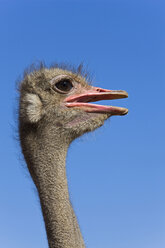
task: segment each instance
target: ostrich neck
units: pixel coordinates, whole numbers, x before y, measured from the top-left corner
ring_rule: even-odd
[[[80,231],[78,223],[70,202],[69,197],[67,181],[65,164],[66,156],[69,144],[64,140],[60,136],[57,130],[50,131],[49,127],[44,129],[37,131],[37,135],[30,132],[29,135],[25,135],[24,139],[21,139],[22,146],[24,155],[31,175],[33,179],[38,190],[42,210],[45,223],[48,241],[50,248],[83,248],[85,247]]]

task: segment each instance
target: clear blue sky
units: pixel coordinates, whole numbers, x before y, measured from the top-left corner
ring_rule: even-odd
[[[14,137],[16,136],[16,112],[17,98],[15,83],[26,67],[32,63],[43,59],[48,65],[52,62],[68,62],[75,65],[83,61],[87,65],[93,76],[94,85],[111,89],[123,89],[129,92],[129,98],[113,102],[114,105],[129,107],[129,115],[122,117],[113,117],[102,128],[75,141],[70,148],[67,161],[67,170],[72,201],[88,248],[165,248],[165,106],[164,102],[165,84],[165,6],[164,0],[133,0],[85,1],[18,1],[0,0],[0,57],[1,71],[0,76],[1,88],[0,92],[1,130],[0,148],[1,152],[0,169],[0,247],[7,248],[47,248],[46,236],[38,199],[32,182],[20,158],[20,152],[18,144]]]

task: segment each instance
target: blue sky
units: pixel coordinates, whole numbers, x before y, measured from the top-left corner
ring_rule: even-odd
[[[165,21],[164,11],[165,7],[164,1],[156,0],[74,1],[4,1],[0,0],[0,49],[1,71],[0,75],[1,87],[0,95],[1,117],[1,132],[0,147],[1,153],[0,166],[0,246],[4,248],[43,248],[47,247],[46,236],[38,199],[32,182],[21,158],[18,142],[16,140],[16,112],[17,104],[16,81],[21,76],[24,69],[33,62],[44,60],[48,65],[53,62],[68,62],[74,65],[84,62],[93,76],[94,85],[110,89],[125,89],[129,94],[129,98],[112,102],[115,105],[129,108],[129,115],[122,117],[112,117],[102,128],[75,141],[70,148],[67,161],[67,169],[71,199],[78,218],[88,248],[165,248],[165,179],[165,160],[164,156],[165,140],[165,110],[164,98],[165,86],[165,33],[164,29]]]

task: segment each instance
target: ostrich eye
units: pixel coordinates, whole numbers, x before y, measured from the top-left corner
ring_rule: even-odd
[[[60,81],[55,84],[55,88],[61,92],[66,93],[70,91],[73,87],[73,86],[70,80],[68,79],[64,79]]]

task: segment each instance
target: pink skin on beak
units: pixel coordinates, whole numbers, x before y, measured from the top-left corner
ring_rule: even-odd
[[[128,109],[119,107],[107,106],[99,105],[90,103],[88,102],[93,102],[101,100],[108,100],[124,98],[128,97],[128,93],[126,91],[118,90],[108,90],[96,87],[93,87],[89,90],[88,90],[84,93],[70,96],[65,99],[65,105],[68,107],[77,107],[82,109],[86,112],[93,113],[100,113],[104,114],[106,113],[112,115],[124,115],[128,113]]]

